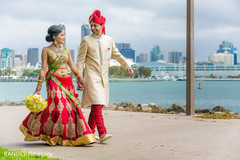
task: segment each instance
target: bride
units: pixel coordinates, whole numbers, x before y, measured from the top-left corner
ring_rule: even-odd
[[[20,126],[20,130],[25,136],[25,141],[34,141],[41,140],[45,142],[50,145],[56,145],[57,143],[64,146],[70,146],[90,144],[96,142],[96,140],[92,132],[89,128],[81,111],[80,107],[80,102],[72,81],[72,77],[70,73],[68,73],[67,66],[69,66],[73,73],[76,75],[78,83],[78,89],[83,91],[85,83],[78,70],[74,64],[70,55],[69,49],[64,45],[65,35],[65,31],[61,25],[51,25],[48,30],[48,34],[46,37],[46,41],[53,43],[50,46],[44,47],[42,51],[42,65],[37,86],[34,94],[40,95],[42,84],[45,76],[47,92],[47,99],[48,105],[46,109],[42,111],[37,113],[31,112],[24,120]]]

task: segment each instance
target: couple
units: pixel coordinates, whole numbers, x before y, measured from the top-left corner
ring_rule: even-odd
[[[82,39],[77,60],[77,68],[74,64],[70,55],[69,49],[64,45],[65,35],[63,28],[59,25],[50,26],[45,40],[53,43],[49,46],[43,48],[42,55],[42,65],[37,86],[34,94],[40,94],[41,88],[45,76],[46,84],[48,105],[46,109],[38,113],[31,112],[25,119],[20,126],[20,129],[25,137],[24,141],[33,141],[42,140],[50,145],[54,145],[58,144],[66,146],[71,146],[91,144],[97,141],[94,135],[96,125],[99,135],[99,141],[102,142],[112,137],[111,135],[107,134],[102,115],[102,107],[108,104],[109,94],[109,88],[108,73],[110,60],[112,56],[126,69],[131,76],[133,75],[133,70],[128,65],[123,57],[118,51],[111,37],[105,35],[105,19],[101,14],[99,10],[95,10],[89,18],[92,34],[87,36]],[[82,102],[79,101],[78,96],[74,88],[71,75],[67,70],[67,65],[68,65],[77,78],[77,89],[83,91]],[[91,110],[87,124],[80,108],[83,105],[91,105]],[[82,77],[84,64],[85,64],[85,82]]]

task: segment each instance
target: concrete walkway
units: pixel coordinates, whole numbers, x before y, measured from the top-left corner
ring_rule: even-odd
[[[18,149],[27,150],[34,153],[42,153],[69,160],[240,160],[240,120],[212,120],[200,119],[183,115],[184,114],[165,114],[143,113],[104,110],[104,117],[106,126],[109,133],[113,134],[113,138],[104,144],[96,143],[92,145],[73,147],[53,146],[49,146],[44,142],[24,142],[22,133],[18,129],[19,125],[29,112],[24,106],[10,107],[0,106],[0,146],[12,149]],[[82,109],[83,112],[86,118],[90,110],[86,109]]]

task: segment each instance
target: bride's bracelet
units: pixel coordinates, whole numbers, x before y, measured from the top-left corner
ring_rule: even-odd
[[[38,80],[39,83],[43,83],[43,80]]]
[[[79,74],[75,76],[77,77],[75,78],[80,78],[81,76],[81,74]]]

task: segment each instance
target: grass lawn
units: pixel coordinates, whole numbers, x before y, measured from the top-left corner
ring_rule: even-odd
[[[4,148],[0,147],[0,159],[3,160],[62,160],[58,158],[49,158],[52,156],[46,153],[31,153],[26,151],[16,150],[11,150]]]

